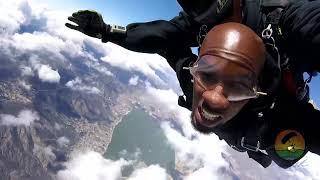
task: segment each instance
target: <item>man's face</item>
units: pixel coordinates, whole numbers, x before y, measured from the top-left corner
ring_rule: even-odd
[[[196,74],[197,77],[205,78],[210,79],[210,84],[213,85],[209,88],[204,88],[202,84],[194,78],[193,89],[193,98],[192,113],[191,117],[193,126],[199,131],[204,133],[208,133],[212,132],[213,128],[226,123],[236,116],[248,101],[248,99],[237,101],[232,101],[230,97],[234,94],[241,92],[245,92],[245,87],[243,82],[246,77],[250,76],[251,72],[247,69],[242,67],[235,63],[230,61],[218,58],[211,59],[207,58],[202,62],[197,64],[204,64],[208,65],[213,68],[214,73],[208,73],[200,70]],[[216,84],[212,82],[217,82]],[[206,76],[208,77],[201,77]]]

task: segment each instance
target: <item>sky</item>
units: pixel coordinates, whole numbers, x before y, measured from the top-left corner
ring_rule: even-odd
[[[161,19],[168,20],[177,15],[181,8],[178,4],[177,1],[171,0],[152,1],[148,0],[47,0],[50,7],[55,8],[60,8],[66,10],[73,10],[88,9],[95,10],[101,13],[104,18],[106,23],[113,23],[121,25],[125,25],[134,22],[142,22],[156,20]]]
[[[68,29],[63,25],[66,19],[65,14],[88,7],[99,10],[110,10],[105,13],[114,13],[114,15],[104,14],[104,17],[114,17],[119,22],[123,23],[147,20],[151,17],[156,18],[160,16],[166,18],[177,13],[179,9],[176,3],[164,8],[160,2],[144,3],[149,7],[156,7],[152,10],[144,11],[144,7],[137,7],[137,3],[142,4],[139,0],[135,5],[134,1],[126,2],[133,7],[123,12],[133,13],[116,16],[116,7],[123,7],[126,1],[114,1],[113,6],[105,7],[102,1],[56,1],[48,1],[48,8],[64,12],[49,12],[43,13],[43,9],[39,8],[39,4],[31,3],[31,0],[17,0],[17,4],[13,2],[8,3],[0,2],[0,26],[7,30],[0,37],[2,44],[0,48],[1,52],[15,60],[18,54],[32,54],[41,50],[38,56],[31,56],[28,60],[28,66],[21,68],[22,76],[37,76],[44,82],[60,84],[63,74],[59,74],[59,66],[54,66],[54,62],[49,60],[43,61],[48,56],[54,56],[56,62],[63,64],[71,61],[70,57],[81,60],[85,63],[91,63],[93,68],[110,76],[116,76],[106,68],[91,53],[83,47],[85,42],[91,44],[95,51],[102,54],[101,61],[129,72],[137,71],[150,78],[147,80],[159,83],[166,81],[154,71],[160,71],[167,76],[174,74],[164,59],[156,55],[136,53],[121,48],[111,43],[104,44],[99,41]],[[304,160],[285,170],[278,167],[274,164],[265,169],[242,153],[236,152],[229,147],[215,135],[201,135],[191,127],[190,121],[185,121],[190,117],[190,112],[183,108],[177,106],[177,94],[171,89],[163,89],[154,87],[148,82],[143,80],[138,76],[132,76],[128,83],[132,85],[143,84],[142,94],[140,100],[143,104],[159,108],[163,114],[177,120],[182,129],[182,133],[171,127],[171,123],[163,123],[161,126],[165,133],[169,144],[175,149],[177,158],[188,168],[194,170],[183,177],[187,180],[206,179],[231,179],[233,173],[242,179],[298,179],[320,179],[318,169],[320,162],[319,156],[309,153]],[[58,179],[72,179],[76,180],[89,179],[99,180],[106,179],[111,180],[119,178],[121,168],[133,162],[122,159],[112,161],[104,158],[97,152],[90,151],[85,153],[71,155],[71,159],[65,164],[66,169],[58,172]],[[9,114],[0,115],[2,125],[13,126],[31,126],[35,122],[39,121],[38,114],[32,110],[23,110],[16,116]],[[155,164],[144,168],[138,169],[131,175],[129,179],[145,179],[145,177],[153,177],[161,180],[165,179],[166,174],[165,170]],[[60,85],[75,90],[79,90],[99,94],[99,89],[86,85],[79,79],[75,79]],[[31,25],[37,30],[30,32],[20,32],[20,25],[30,25],[30,22],[39,22],[43,20],[47,22]],[[62,146],[66,146],[70,141],[64,136],[56,140]],[[30,88],[27,82],[22,82],[26,88]],[[6,9],[1,9],[1,5],[8,5]],[[53,152],[49,148],[48,153],[51,157]],[[141,12],[134,16],[134,11]],[[75,8],[73,3],[77,4]],[[166,78],[172,80],[178,80]]]

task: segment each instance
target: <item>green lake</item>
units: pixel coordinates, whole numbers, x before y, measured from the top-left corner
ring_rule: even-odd
[[[153,118],[148,113],[140,109],[136,109],[132,111],[118,124],[114,130],[112,140],[105,155],[106,158],[114,160],[118,160],[119,158],[123,158],[129,160],[136,160],[144,162],[148,166],[152,164],[159,164],[161,167],[166,169],[169,174],[174,174],[175,160],[175,153],[174,151],[167,142],[167,139],[163,131],[160,126],[160,121]]]

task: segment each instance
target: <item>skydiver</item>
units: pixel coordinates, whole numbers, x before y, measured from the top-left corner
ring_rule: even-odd
[[[147,53],[157,53],[166,58],[169,64],[176,72],[181,87],[186,98],[180,96],[179,105],[187,108],[193,112],[192,123],[197,130],[206,133],[214,132],[232,147],[239,151],[246,151],[249,156],[265,167],[269,166],[273,159],[280,167],[287,168],[299,160],[287,161],[280,158],[264,144],[272,145],[274,143],[271,139],[280,131],[286,128],[296,129],[303,134],[307,144],[305,152],[309,151],[320,154],[319,144],[316,139],[316,131],[313,127],[319,117],[319,113],[309,102],[309,88],[307,84],[316,73],[320,71],[319,55],[320,43],[320,1],[296,0],[287,1],[259,0],[204,0],[200,1],[178,0],[184,11],[170,21],[160,20],[142,23],[133,23],[124,27],[106,24],[99,13],[87,10],[75,12],[68,19],[78,26],[66,23],[67,27],[77,30],[92,37],[98,38],[105,42],[112,42],[130,50]],[[225,97],[224,91],[227,87],[219,86],[213,90],[209,89],[199,94],[194,87],[198,83],[191,83],[191,79],[196,80],[187,70],[195,62],[201,58],[201,49],[199,57],[193,54],[190,47],[201,47],[202,42],[208,31],[217,25],[225,22],[235,22],[244,24],[249,27],[262,38],[266,48],[265,61],[258,77],[258,86],[264,94],[241,102],[242,107],[236,106],[237,112],[225,115],[234,102]],[[205,105],[210,107],[207,113],[221,120],[215,125],[205,123],[194,118],[198,106],[204,109]],[[311,76],[305,81],[303,77],[305,71]],[[269,138],[263,139],[267,133]],[[263,148],[266,152],[260,151]]]

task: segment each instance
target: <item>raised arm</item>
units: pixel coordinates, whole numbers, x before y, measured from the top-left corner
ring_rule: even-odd
[[[160,50],[167,49],[175,49],[179,47],[188,47],[197,46],[196,36],[200,26],[195,22],[190,19],[185,13],[181,12],[178,16],[169,21],[161,20],[154,21],[142,23],[134,23],[127,25],[126,29],[127,29],[126,35],[121,39],[114,39],[110,35],[110,41],[120,45],[128,49],[135,51],[143,52],[156,53]]]
[[[112,42],[130,50],[148,53],[156,53],[168,50],[187,47],[197,46],[196,38],[200,25],[191,19],[187,14],[183,12],[169,21],[163,20],[159,20],[141,23],[133,23],[123,27],[106,24],[100,14],[94,11],[84,10],[72,14],[68,19],[78,25],[78,26],[66,23],[66,27],[80,31],[89,36],[102,39],[103,42]]]

